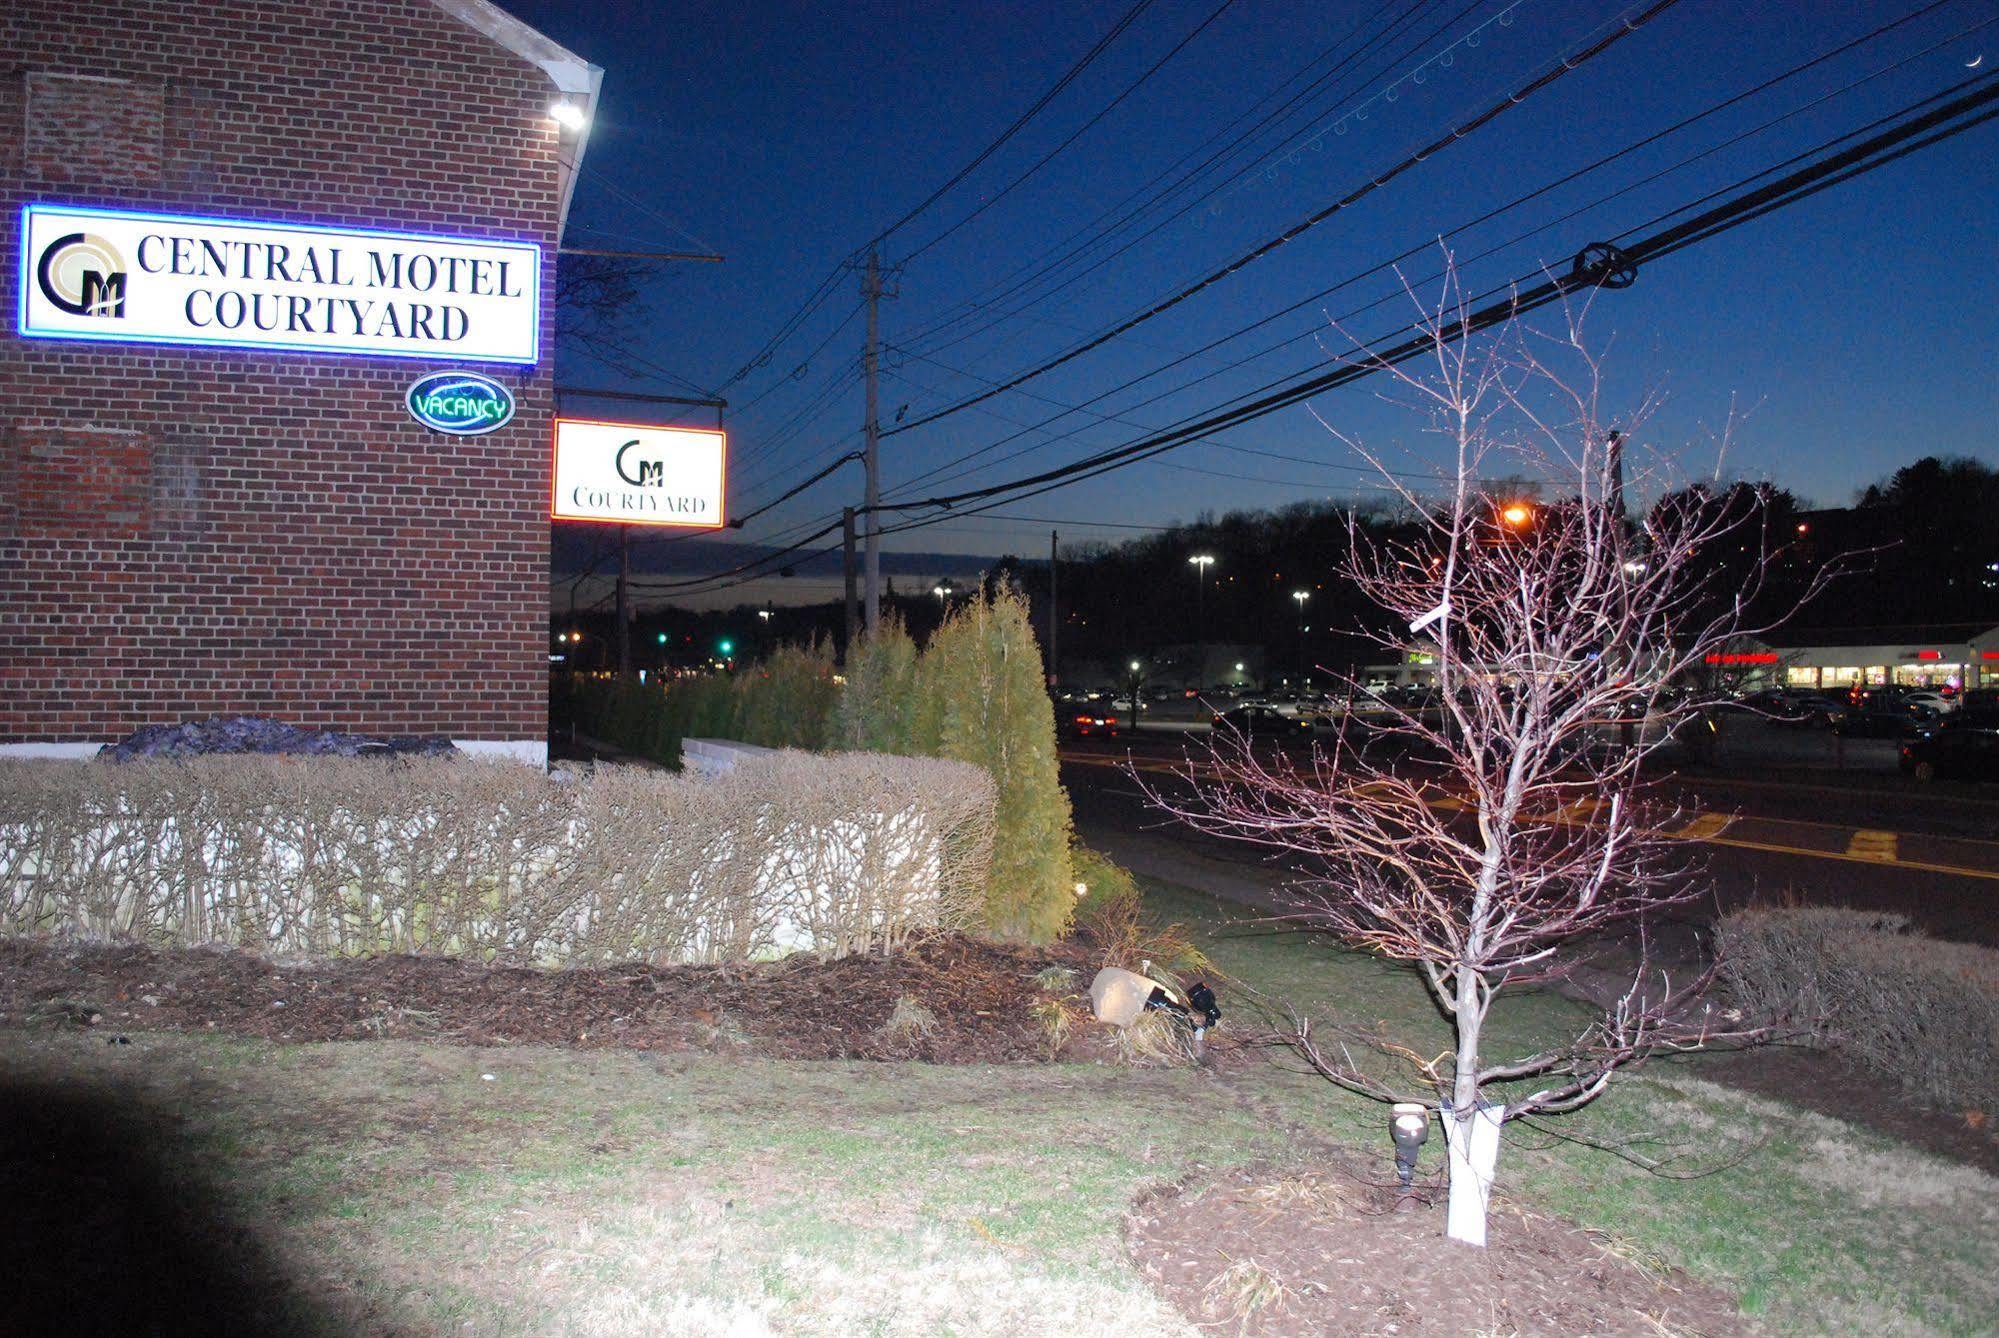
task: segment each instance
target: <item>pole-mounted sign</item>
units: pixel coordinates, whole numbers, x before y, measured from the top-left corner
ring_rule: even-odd
[[[551,517],[558,519],[608,521],[642,525],[715,528],[725,524],[724,504],[726,437],[721,431],[559,418],[555,425]]]
[[[533,365],[537,360],[540,323],[540,248],[528,243],[34,204],[22,209],[18,328],[25,337],[216,346]]]

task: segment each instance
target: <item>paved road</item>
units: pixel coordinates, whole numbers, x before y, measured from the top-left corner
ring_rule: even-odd
[[[1999,836],[1999,803],[1776,784],[1710,786],[1687,780],[1682,784],[1701,815],[1677,820],[1669,832],[1698,848],[1714,884],[1715,898],[1697,908],[1703,917],[1757,900],[1793,899],[1810,904],[1846,905],[1901,912],[1934,936],[1999,945],[1999,840],[1964,835],[1968,831]],[[1138,766],[1150,783],[1170,785],[1179,749],[1141,740],[1085,741],[1064,746],[1063,769],[1082,837],[1142,872],[1199,885],[1257,904],[1268,904],[1283,877],[1255,850],[1191,833],[1147,807],[1127,766]],[[1553,819],[1588,820],[1581,812]]]

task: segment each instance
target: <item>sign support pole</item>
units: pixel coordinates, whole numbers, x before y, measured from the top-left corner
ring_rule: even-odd
[[[629,677],[631,673],[630,564],[630,526],[621,524],[618,528],[619,540],[619,570],[616,593],[617,634],[616,638],[617,670],[620,678]]]

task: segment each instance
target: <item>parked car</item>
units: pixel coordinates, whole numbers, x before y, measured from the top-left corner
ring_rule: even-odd
[[[1959,704],[1955,698],[1931,689],[1921,689],[1902,695],[1901,700],[1903,705],[1923,706],[1942,714],[1947,714],[1958,709]]]
[[[1213,715],[1211,724],[1218,729],[1231,729],[1244,734],[1259,734],[1275,737],[1309,735],[1313,732],[1313,723],[1309,718],[1287,713],[1265,705],[1240,705]]]
[[[1117,714],[1092,711],[1079,711],[1064,717],[1064,732],[1071,737],[1085,737],[1098,736],[1115,737],[1119,731]]]
[[[1835,726],[1847,714],[1848,706],[1844,700],[1818,693],[1797,693],[1789,695],[1782,712],[1776,718],[1781,723],[1801,725],[1812,728],[1827,728]]]
[[[1936,719],[1936,713],[1924,708],[1885,704],[1877,699],[1874,704],[1843,714],[1834,726],[1835,732],[1845,737],[1890,738],[1907,738],[1915,736]]]
[[[1904,743],[1900,755],[1900,769],[1923,783],[1940,778],[1976,781],[1999,782],[1999,724],[1982,725],[1974,723],[1960,725],[1953,723],[1921,735]]]

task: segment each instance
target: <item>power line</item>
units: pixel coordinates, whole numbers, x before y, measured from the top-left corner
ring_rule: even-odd
[[[1078,77],[1152,4],[1154,0],[1138,0],[1105,35],[1101,38],[997,138],[954,175],[898,219],[856,249],[856,253],[878,246],[954,188],[1020,132],[1029,122]]]
[[[1953,1],[1935,0],[1922,8],[1838,46],[1656,132],[1647,135],[1436,236],[1414,244],[1397,255],[1352,274],[1285,307],[1082,401],[1073,411],[1088,412],[1088,406],[1140,384],[1274,322],[1614,162],[1882,36]],[[1753,127],[1486,248],[1459,262],[1468,263],[1494,255],[1750,138],[1999,21],[1988,18]],[[1316,326],[1144,399],[1126,410],[1139,409],[1320,334]],[[1067,409],[961,455],[894,489],[899,493],[1019,439],[1026,431],[1045,429],[1069,414]],[[1400,288],[1342,314],[1333,324],[1340,325],[1401,296]],[[1042,449],[1061,437],[1013,451],[994,464]]]
[[[1681,1],[1656,0],[1635,18],[1626,18],[1618,28],[1554,63],[1522,87],[1370,179],[1366,183],[1140,313],[985,392],[892,429],[890,436],[931,423],[1016,387],[1111,341],[1115,337],[1172,309],[1293,240],[1491,122],[1580,67]]]
[[[1385,0],[1368,19],[1318,53],[1315,57],[1212,135],[1092,220],[962,304],[962,314],[950,313],[909,335],[909,343],[933,339],[940,333],[1025,290],[1110,241],[1115,234],[1176,195],[1261,132],[1287,117],[1303,101],[1312,97],[1417,16],[1442,0],[1417,0],[1382,30],[1183,174],[1179,169],[1222,139],[1314,67],[1346,48],[1368,23],[1390,10],[1398,0]],[[936,348],[947,348],[1023,314],[1122,254],[1186,212],[1190,205],[1014,310],[994,317],[969,333]],[[1406,50],[1415,50],[1486,1],[1472,1]],[[1259,157],[1237,170],[1192,203],[1197,204],[1222,187],[1253,170],[1263,159]],[[1100,229],[1105,220],[1121,213],[1116,221]],[[1150,197],[1128,209],[1150,190]],[[1170,184],[1154,189],[1178,172]],[[1072,245],[1094,232],[1090,240]]]
[[[1222,0],[1221,4],[1167,52],[1066,138],[999,190],[991,194],[968,213],[906,255],[902,263],[909,264],[947,239],[1000,201],[1038,172],[1112,112],[1219,19],[1236,1]]]
[[[1999,98],[1999,87],[1990,86],[1997,73],[1978,76],[1871,123],[1878,126],[1956,93],[1964,94],[1850,147],[1624,247],[1594,246],[1579,254],[1572,273],[1517,291],[1524,279],[1486,291],[1478,300],[1512,289],[1512,296],[1472,312],[1435,336],[1456,341],[1592,285],[1624,286],[1638,264],[1665,256],[1972,129],[1999,114],[1989,106]],[[1333,371],[1275,388],[1248,402],[1064,466],[1000,484],[894,506],[899,511],[918,506],[948,507],[1014,492],[1014,500],[1097,475],[1203,437],[1213,431],[1252,420],[1413,357],[1434,345],[1434,337],[1420,333],[1384,350],[1365,349],[1363,356]],[[1716,198],[1766,172],[1658,216],[1654,223]],[[1850,132],[1790,161],[1799,161],[1853,136]],[[918,527],[923,522],[910,522],[885,532]]]

